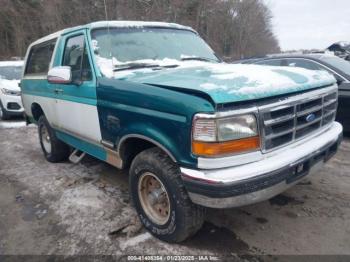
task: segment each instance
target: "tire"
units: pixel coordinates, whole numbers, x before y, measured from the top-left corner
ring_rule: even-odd
[[[69,146],[64,143],[57,138],[54,131],[51,127],[46,118],[43,114],[39,119],[38,121],[38,125],[39,141],[45,157],[47,161],[54,163],[55,163],[67,160],[69,156],[70,152],[70,150]]]
[[[5,109],[2,104],[0,100],[0,119],[3,120],[9,120],[10,118],[10,117]]]
[[[144,151],[135,157],[130,168],[129,184],[131,199],[135,207],[141,221],[147,230],[155,236],[160,239],[167,242],[176,243],[183,241],[197,232],[203,225],[205,209],[192,203],[183,184],[180,174],[179,168],[163,151],[158,148],[152,148]],[[167,200],[170,205],[166,205]]]

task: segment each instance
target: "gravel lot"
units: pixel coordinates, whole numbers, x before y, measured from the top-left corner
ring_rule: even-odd
[[[9,254],[36,255],[40,254],[71,255],[98,255],[146,254],[153,255],[194,255],[213,254],[230,256],[238,259],[253,258],[259,255],[344,254],[350,254],[350,139],[346,137],[337,155],[328,163],[322,171],[307,179],[285,193],[269,201],[247,207],[227,210],[207,210],[207,221],[201,231],[193,238],[181,244],[171,245],[155,239],[141,227],[134,211],[129,202],[127,172],[118,170],[93,158],[86,157],[82,163],[76,165],[69,163],[51,164],[45,161],[40,149],[35,126],[26,127],[22,122],[12,121],[6,123],[0,122],[0,255]]]

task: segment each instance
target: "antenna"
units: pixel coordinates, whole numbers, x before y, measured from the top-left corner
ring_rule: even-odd
[[[104,0],[105,17],[105,18],[107,22],[107,31],[110,39],[109,44],[110,44],[109,49],[110,57],[111,59],[112,67],[114,67],[112,55],[112,40],[110,32],[109,20],[108,18],[107,5],[106,1],[108,0]]]
[[[108,16],[107,9],[106,0],[104,0],[104,4],[105,14],[105,18],[107,22],[108,20]]]

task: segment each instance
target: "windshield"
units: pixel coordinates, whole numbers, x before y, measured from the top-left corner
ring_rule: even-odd
[[[113,65],[128,64],[138,62],[149,62],[170,61],[179,60],[177,61],[193,60],[210,61],[219,62],[219,60],[215,55],[213,50],[198,35],[191,31],[165,28],[114,28],[104,29],[97,29],[92,31],[92,41],[95,54],[98,58],[113,59]]]
[[[20,66],[3,66],[5,67],[0,67],[0,79],[15,80],[19,80],[21,77],[22,71],[22,67]]]
[[[323,56],[325,57],[321,57],[320,59],[325,62],[341,71],[350,76],[350,62],[342,59],[338,57],[334,56],[335,57],[329,56]]]

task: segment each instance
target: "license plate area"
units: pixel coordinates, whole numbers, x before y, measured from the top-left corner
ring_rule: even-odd
[[[291,174],[286,180],[286,183],[289,184],[294,182],[307,175],[312,167],[321,162],[327,162],[332,156],[336,154],[340,141],[337,142],[322,151],[305,160],[298,163],[292,166],[290,170]]]
[[[294,182],[305,176],[309,173],[311,166],[311,161],[309,160],[307,161],[306,161],[299,163],[293,167],[292,168],[292,175],[286,179],[286,183],[289,184]]]

